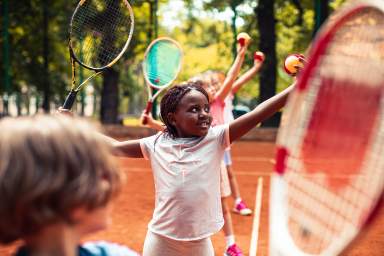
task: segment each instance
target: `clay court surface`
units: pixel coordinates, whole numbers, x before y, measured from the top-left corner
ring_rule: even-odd
[[[147,229],[147,225],[151,217],[154,204],[154,185],[149,162],[142,160],[120,158],[121,167],[123,171],[127,173],[128,181],[116,203],[113,210],[113,222],[108,230],[90,236],[87,240],[103,239],[125,244],[136,251],[141,252]],[[269,191],[269,178],[273,168],[274,144],[270,142],[241,141],[234,144],[232,150],[234,169],[241,187],[242,196],[250,207],[254,209],[258,177],[262,177],[262,196],[260,222],[260,228],[258,234],[258,240],[257,255],[268,255],[268,245],[269,235],[268,231]],[[379,218],[375,220],[369,229],[346,255],[364,255],[375,256],[384,255],[384,211],[383,206],[378,213]],[[254,216],[245,217],[232,214],[237,242],[243,250],[244,254],[249,256],[249,252]],[[212,237],[216,255],[223,255],[225,243],[223,233],[221,232]],[[5,247],[0,245],[0,256],[11,255],[15,245]]]

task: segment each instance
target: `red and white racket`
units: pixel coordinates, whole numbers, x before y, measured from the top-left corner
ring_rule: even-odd
[[[270,255],[293,255],[297,256],[318,255],[338,255],[353,241],[366,225],[383,194],[384,180],[384,1],[367,0],[352,3],[337,12],[323,27],[317,36],[310,50],[306,64],[298,78],[296,87],[290,96],[283,118],[277,141],[276,170],[271,179],[270,216]]]

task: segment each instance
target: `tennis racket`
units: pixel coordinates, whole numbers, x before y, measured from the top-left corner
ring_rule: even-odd
[[[270,215],[270,255],[293,255],[297,256],[318,255],[338,255],[345,249],[353,245],[352,241],[360,234],[374,215],[375,209],[383,195],[384,179],[384,47],[384,1],[353,2],[336,13],[322,28],[311,47],[308,60],[299,77],[295,89],[290,96],[278,135],[275,172],[271,178]]]
[[[109,68],[119,60],[126,50],[131,40],[134,27],[134,18],[132,9],[128,1],[124,0],[81,0],[78,4],[71,18],[69,36],[69,49],[72,68],[72,82],[71,89],[63,105],[63,109],[70,109],[74,102],[78,91],[82,89],[87,82],[104,71]],[[83,82],[77,86],[75,79],[76,73],[76,63],[95,72]]]
[[[155,98],[175,80],[181,68],[183,54],[180,45],[173,39],[165,37],[161,37],[151,42],[146,50],[142,67],[143,67],[143,72],[147,87],[149,98],[144,113],[144,117],[142,120],[142,124],[147,124],[147,116],[151,110]],[[152,92],[158,90],[154,93]]]

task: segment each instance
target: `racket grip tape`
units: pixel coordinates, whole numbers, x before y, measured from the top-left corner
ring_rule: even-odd
[[[64,103],[62,107],[64,109],[69,110],[71,109],[73,105],[75,100],[76,100],[76,96],[78,91],[73,90],[72,89],[66,98]]]
[[[152,108],[153,104],[153,102],[152,101],[148,101],[147,105],[144,111],[144,115],[146,116],[144,116],[142,120],[142,124],[145,125],[148,123],[148,117],[146,115],[148,115]]]

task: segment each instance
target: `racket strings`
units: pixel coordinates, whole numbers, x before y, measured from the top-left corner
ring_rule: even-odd
[[[152,85],[156,87],[164,87],[168,85],[170,81],[173,81],[177,75],[179,71],[181,62],[182,55],[181,51],[178,46],[170,41],[166,40],[160,40],[153,44],[147,53],[143,64],[144,66],[144,74]]]
[[[130,40],[131,34],[131,29],[133,25],[133,19],[131,15],[131,11],[125,1],[116,1],[112,0],[106,1],[97,0],[95,1],[87,1],[78,6],[72,18],[70,35],[71,39],[71,46],[78,61],[92,68],[101,68],[106,66],[115,60],[121,53],[124,49],[128,40]]]
[[[384,74],[384,69],[381,67],[384,60],[384,18],[382,12],[374,8],[367,8],[367,9],[349,19],[332,38],[333,44],[327,50],[323,58],[322,68],[321,72],[322,76],[332,76],[341,79],[346,79],[357,81],[363,83],[371,82],[375,87],[381,81]],[[343,76],[348,75],[348,77]]]

